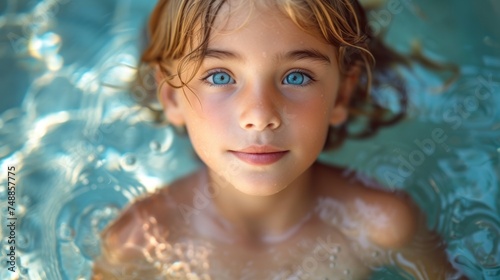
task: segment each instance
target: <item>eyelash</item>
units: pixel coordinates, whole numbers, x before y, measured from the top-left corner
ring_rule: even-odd
[[[199,79],[203,82],[208,85],[212,87],[223,87],[229,85],[227,84],[216,84],[208,82],[207,79],[213,75],[220,73],[225,73],[229,75],[233,79],[231,75],[226,70],[220,69],[214,69],[216,70],[212,70],[208,71],[206,75]],[[299,73],[304,75],[310,79],[307,83],[300,85],[287,84],[285,85],[289,85],[297,87],[303,87],[309,85],[317,80],[307,71],[302,69],[293,69],[286,74],[282,81],[283,82],[289,74],[294,73]]]
[[[299,85],[289,84],[285,84],[288,85],[289,85],[297,87],[303,87],[309,85],[317,80],[309,73],[310,72],[302,69],[293,69],[286,74],[282,81],[284,81],[288,75],[289,75],[292,73],[299,73],[309,78],[309,80],[307,83]]]
[[[200,79],[201,81],[209,86],[214,87],[223,87],[229,85],[227,84],[216,84],[208,82],[207,79],[212,76],[219,73],[225,73],[227,74],[233,79],[231,75],[226,70],[222,69],[216,69],[208,71],[206,75]]]

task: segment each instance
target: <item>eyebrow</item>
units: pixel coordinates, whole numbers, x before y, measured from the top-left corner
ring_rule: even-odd
[[[283,54],[278,54],[275,59],[276,61],[285,60],[312,60],[327,64],[331,64],[331,61],[329,57],[318,50],[314,49],[300,49],[290,51]],[[211,49],[209,48],[205,50],[204,58],[228,59],[237,60],[245,60],[240,54],[225,50],[215,49]]]
[[[228,51],[224,50],[214,49],[207,48],[204,54],[203,58],[209,58],[224,59],[243,60],[243,58],[241,55]]]
[[[297,60],[308,59],[328,64],[331,64],[331,61],[329,57],[321,52],[315,49],[303,49],[299,50],[295,50],[285,53],[281,58],[280,54],[278,61],[279,59],[292,60]]]

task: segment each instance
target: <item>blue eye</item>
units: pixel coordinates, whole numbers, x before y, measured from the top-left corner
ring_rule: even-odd
[[[234,81],[230,75],[228,73],[224,72],[218,72],[211,74],[207,77],[205,79],[209,84],[216,85],[225,85],[234,83]]]
[[[294,72],[292,72],[287,75],[284,80],[284,84],[297,85],[302,86],[308,84],[311,80],[311,78],[307,75],[303,73],[296,71]]]

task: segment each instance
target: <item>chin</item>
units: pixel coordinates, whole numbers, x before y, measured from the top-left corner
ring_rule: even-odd
[[[281,180],[265,180],[269,178],[258,180],[261,178],[254,178],[250,181],[244,183],[239,180],[238,184],[234,184],[235,188],[242,193],[252,196],[271,196],[276,194],[280,192],[285,189],[289,184],[289,182],[284,182]]]

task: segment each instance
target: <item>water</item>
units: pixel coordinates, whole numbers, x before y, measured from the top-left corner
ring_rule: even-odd
[[[8,215],[7,167],[15,165],[16,273],[7,270],[3,258],[0,279],[89,279],[93,258],[100,253],[98,233],[117,216],[121,209],[136,197],[150,192],[196,168],[189,142],[171,129],[152,124],[150,114],[135,102],[144,97],[138,89],[130,96],[128,86],[137,73],[141,29],[155,1],[9,0],[0,3],[0,219],[3,239],[9,235],[4,225]],[[418,67],[407,73],[412,119],[384,131],[369,141],[349,141],[341,150],[322,155],[321,160],[347,166],[377,179],[388,188],[405,188],[428,216],[428,226],[439,231],[448,243],[449,258],[473,279],[498,279],[500,277],[500,208],[499,177],[500,170],[500,35],[494,23],[500,13],[500,4],[493,0],[474,1],[474,4],[429,0],[384,2],[370,15],[374,28],[388,28],[385,40],[405,54],[417,43],[421,45],[424,55],[440,61],[450,61],[460,66],[462,76],[448,87],[443,89],[443,81],[450,77]],[[398,272],[389,268],[372,279],[391,279]],[[2,257],[9,252],[4,240]]]

